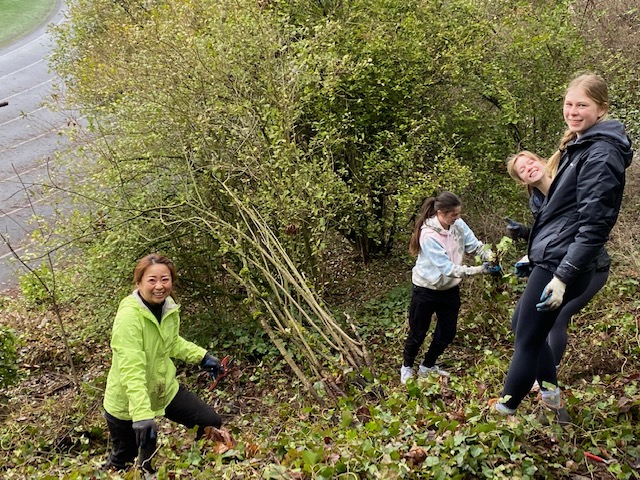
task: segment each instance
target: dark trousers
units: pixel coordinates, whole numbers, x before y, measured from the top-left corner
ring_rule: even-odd
[[[105,417],[109,429],[112,445],[112,450],[107,461],[106,467],[121,470],[132,464],[134,459],[138,455],[138,464],[147,471],[153,471],[150,464],[151,458],[156,450],[156,439],[147,439],[146,446],[140,449],[136,442],[136,437],[131,420],[120,420],[105,411]],[[218,428],[222,425],[221,417],[205,402],[181,384],[177,393],[165,410],[165,417],[190,429],[198,425],[197,438],[203,436],[205,427],[210,426]]]
[[[577,278],[566,289],[562,305],[553,311],[539,312],[536,308],[536,304],[541,302],[540,298],[543,290],[553,277],[552,273],[539,267],[534,267],[529,278],[524,292],[516,308],[512,322],[512,327],[515,333],[515,340],[514,351],[501,397],[511,397],[504,403],[510,408],[516,408],[531,389],[533,383],[536,378],[543,389],[546,382],[557,386],[556,367],[554,355],[547,341],[547,337],[564,306],[587,290],[593,276],[593,272],[586,273]]]
[[[428,332],[433,314],[436,314],[437,322],[431,343],[426,353],[422,364],[428,367],[434,366],[437,359],[454,339],[456,332],[458,315],[461,303],[459,285],[447,290],[439,291],[413,285],[411,302],[409,312],[409,332],[405,342],[403,354],[403,365],[413,367],[415,360]]]

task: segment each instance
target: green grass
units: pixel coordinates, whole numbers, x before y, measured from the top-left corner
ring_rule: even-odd
[[[5,46],[27,34],[42,24],[54,9],[56,5],[56,0],[0,0],[0,28],[0,47]]]

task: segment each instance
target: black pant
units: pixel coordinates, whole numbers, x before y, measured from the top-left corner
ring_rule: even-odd
[[[432,315],[436,314],[437,322],[431,343],[424,357],[423,365],[430,367],[434,366],[437,359],[454,339],[456,332],[458,315],[461,303],[459,285],[447,290],[439,291],[412,285],[412,297],[409,312],[409,332],[405,342],[403,356],[403,365],[412,367],[430,326]]]
[[[553,277],[551,272],[536,266],[532,271],[522,296],[516,308],[512,322],[512,327],[515,333],[515,340],[514,351],[501,397],[511,397],[504,403],[510,408],[516,408],[529,392],[536,378],[543,390],[545,382],[557,386],[556,367],[555,358],[546,339],[560,313],[566,304],[576,298],[587,289],[593,276],[593,272],[588,272],[575,279],[566,289],[562,305],[555,310],[540,312],[536,310],[536,304],[541,302],[540,298],[543,290]]]
[[[106,464],[107,469],[113,467],[119,470],[126,468],[138,455],[138,464],[146,470],[152,471],[150,463],[151,458],[156,449],[156,439],[147,438],[147,445],[138,452],[139,448],[136,442],[136,437],[131,420],[120,420],[105,411],[105,418],[107,422],[113,447]],[[219,428],[222,423],[221,417],[205,402],[181,384],[177,393],[165,410],[165,417],[190,428],[198,425],[197,438],[203,436],[205,427],[212,426]]]

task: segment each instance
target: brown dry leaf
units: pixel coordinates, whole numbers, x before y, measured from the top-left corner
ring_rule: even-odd
[[[369,409],[366,405],[361,405],[356,411],[356,415],[360,422],[365,423],[369,422],[371,419],[371,415]]]
[[[621,412],[626,413],[630,410],[635,402],[633,400],[623,396],[618,400],[617,405]]]
[[[260,450],[260,447],[256,444],[255,444],[250,443],[245,445],[245,457],[248,458],[253,458],[257,456]]]
[[[448,417],[449,419],[454,420],[462,424],[466,422],[466,416],[464,412],[464,409],[462,407],[456,411],[449,414]]]
[[[404,457],[409,463],[415,466],[421,464],[427,457],[427,453],[425,449],[414,444],[409,451]]]
[[[237,443],[233,438],[230,432],[224,428],[219,429],[209,426],[205,428],[205,433],[203,438],[214,442],[213,452],[218,454],[223,453],[235,447]]]
[[[487,388],[487,384],[484,382],[478,382],[480,383],[476,383],[477,393],[477,397],[480,398],[484,397],[484,393],[486,392]]]

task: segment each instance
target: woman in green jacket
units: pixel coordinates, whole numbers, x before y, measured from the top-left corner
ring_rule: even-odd
[[[176,273],[174,264],[166,256],[151,254],[141,259],[135,267],[133,279],[136,290],[121,301],[114,321],[111,340],[112,363],[107,379],[104,401],[105,414],[112,442],[112,450],[106,463],[106,468],[125,469],[138,455],[138,463],[145,471],[152,471],[151,458],[156,449],[156,438],[157,428],[154,417],[164,416],[189,428],[198,427],[198,438],[202,436],[206,426],[221,427],[221,417],[205,402],[178,382],[172,357],[191,363],[198,363],[215,378],[222,370],[219,360],[211,355],[204,349],[184,339],[179,335],[180,307],[171,296]]]

